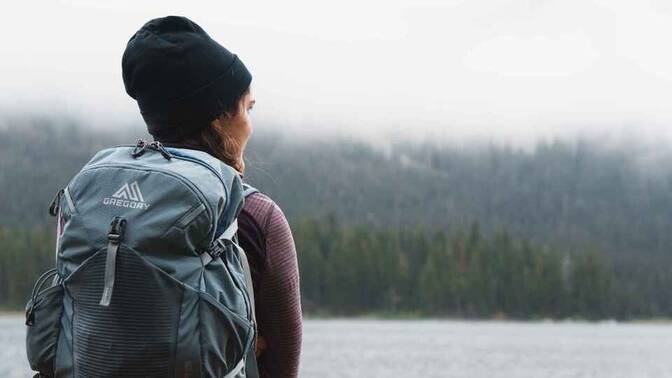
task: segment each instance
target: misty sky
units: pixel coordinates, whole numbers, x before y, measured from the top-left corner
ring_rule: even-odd
[[[127,1],[4,1],[0,30],[2,40],[0,108],[20,111],[35,110],[69,113],[98,122],[142,122],[134,101],[125,94],[121,77],[121,57],[127,40],[148,19],[173,14],[187,16],[201,25],[212,37],[241,57],[254,76],[253,86],[258,102],[253,114],[259,127],[281,124],[303,132],[339,130],[367,135],[409,133],[450,137],[454,135],[525,138],[583,130],[599,134],[606,129],[671,136],[672,106],[672,1],[567,0],[319,1],[223,1],[188,4],[184,1]]]

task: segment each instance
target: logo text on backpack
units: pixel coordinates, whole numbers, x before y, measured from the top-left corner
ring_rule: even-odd
[[[149,208],[149,204],[146,204],[137,182],[137,181],[130,183],[126,183],[113,194],[112,197],[107,197],[103,199],[103,205],[111,205],[121,207],[142,209],[145,210]]]

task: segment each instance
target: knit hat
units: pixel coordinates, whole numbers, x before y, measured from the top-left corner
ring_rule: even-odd
[[[201,130],[208,126],[210,122],[234,104],[249,86],[252,78],[250,73],[239,58],[215,41],[197,24],[185,17],[170,16],[150,20],[139,29],[128,41],[122,60],[122,74],[126,92],[133,98],[137,100],[140,111],[147,125],[149,133],[157,140],[177,140]]]

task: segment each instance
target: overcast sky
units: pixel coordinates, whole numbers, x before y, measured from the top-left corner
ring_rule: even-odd
[[[534,138],[545,135],[581,132],[601,133],[605,130],[669,137],[672,118],[672,2],[665,0],[549,0],[313,1],[222,1],[210,2],[114,0],[30,1],[4,2],[0,25],[2,49],[0,64],[0,105],[5,109],[57,111],[101,121],[142,123],[135,102],[125,94],[121,77],[121,57],[128,39],[148,19],[172,14],[187,16],[202,26],[212,37],[241,57],[254,76],[253,86],[258,102],[253,114],[258,127],[280,124],[305,132],[336,130],[371,135],[411,132],[417,135]]]

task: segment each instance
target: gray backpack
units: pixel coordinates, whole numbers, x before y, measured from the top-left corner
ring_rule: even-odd
[[[164,147],[158,142],[147,143],[141,140],[136,145],[114,147],[99,151],[55,198],[49,211],[59,219],[56,252],[56,268],[45,273],[36,283],[26,310],[28,360],[32,369],[47,377],[254,377],[258,375],[254,353],[256,333],[252,287],[247,258],[236,240],[237,218],[246,194],[255,190],[245,186],[234,170],[207,153],[196,150]]]

